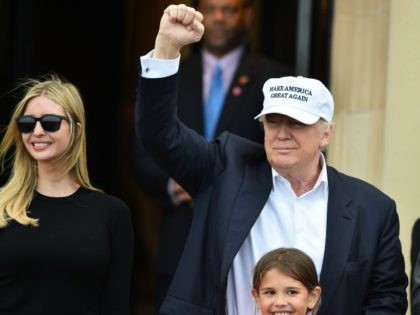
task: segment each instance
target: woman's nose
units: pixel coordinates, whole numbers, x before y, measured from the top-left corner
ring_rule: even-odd
[[[45,130],[43,129],[41,124],[40,121],[37,121],[34,128],[33,133],[33,134],[37,135],[35,134],[44,134],[45,132]]]

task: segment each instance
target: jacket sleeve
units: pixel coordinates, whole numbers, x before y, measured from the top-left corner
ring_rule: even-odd
[[[223,163],[217,142],[209,142],[203,137],[180,122],[177,116],[177,91],[178,73],[172,76],[156,79],[143,78],[139,75],[135,113],[135,125],[136,135],[158,163],[172,178],[183,186],[193,197],[213,180],[214,176],[222,167]]]

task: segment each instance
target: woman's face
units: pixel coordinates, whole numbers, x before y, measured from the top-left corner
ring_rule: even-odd
[[[39,166],[52,163],[63,154],[69,145],[71,133],[70,124],[67,120],[62,119],[58,131],[48,131],[43,128],[40,121],[36,121],[35,128],[31,131],[26,133],[22,133],[22,139],[26,149],[31,156],[37,161]],[[38,96],[30,100],[27,104],[23,115],[38,118],[50,114],[54,115],[65,116],[65,112],[63,107],[46,97],[42,96]]]
[[[311,292],[299,281],[288,276],[276,269],[271,269],[264,274],[260,286],[258,290],[254,289],[252,293],[258,305],[262,315],[305,315],[312,309],[313,309],[320,297],[320,289],[318,286]]]

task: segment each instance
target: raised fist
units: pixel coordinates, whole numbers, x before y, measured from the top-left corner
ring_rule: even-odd
[[[161,20],[158,34],[156,38],[154,57],[158,58],[169,59],[177,57],[182,47],[189,44],[197,42],[201,39],[204,31],[204,27],[202,23],[203,18],[202,14],[194,9],[183,4],[171,5],[165,9]]]

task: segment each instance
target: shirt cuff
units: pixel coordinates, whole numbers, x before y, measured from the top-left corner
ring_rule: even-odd
[[[173,205],[178,206],[180,205],[181,201],[177,198],[175,193],[174,192],[175,181],[171,178],[169,178],[167,185],[167,191],[170,198],[173,204]]]
[[[180,60],[180,55],[175,59],[157,59],[152,57],[152,51],[145,55],[140,57],[141,68],[142,70],[141,76],[145,78],[161,78],[170,76],[178,72]]]

